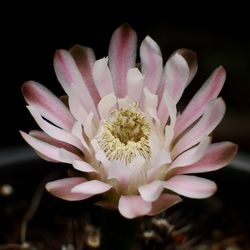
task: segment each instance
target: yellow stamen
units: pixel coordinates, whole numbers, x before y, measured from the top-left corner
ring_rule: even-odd
[[[119,109],[112,112],[110,120],[104,122],[102,134],[97,139],[98,143],[106,155],[109,160],[122,160],[128,165],[137,154],[143,156],[147,161],[150,157],[151,152],[150,149],[149,144],[150,126],[145,115],[138,110],[138,104],[134,103],[125,109]]]

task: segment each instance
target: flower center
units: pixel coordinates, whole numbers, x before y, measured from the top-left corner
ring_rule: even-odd
[[[123,160],[127,164],[131,162],[134,157],[139,154],[147,160],[150,158],[151,151],[149,145],[150,125],[145,115],[138,110],[138,104],[134,103],[125,109],[120,109],[113,111],[109,120],[104,122],[102,134],[97,140],[100,146],[106,155],[109,160]]]

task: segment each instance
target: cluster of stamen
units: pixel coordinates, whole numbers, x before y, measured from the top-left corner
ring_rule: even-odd
[[[102,131],[101,136],[97,139],[98,143],[106,155],[109,160],[121,160],[128,164],[132,161],[134,157],[138,154],[142,156],[147,160],[149,159],[151,154],[149,144],[150,126],[145,115],[138,110],[138,104],[134,103],[125,109],[118,109],[112,112],[110,120],[104,122]]]

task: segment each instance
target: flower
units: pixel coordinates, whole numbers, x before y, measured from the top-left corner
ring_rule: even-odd
[[[214,171],[227,165],[233,159],[238,147],[230,142],[211,143],[211,133],[223,118],[225,111],[224,101],[218,95],[225,81],[225,69],[221,66],[217,68],[190,101],[181,113],[177,113],[177,104],[186,88],[193,78],[197,70],[196,53],[186,49],[180,49],[173,53],[163,67],[161,51],[156,42],[148,36],[143,41],[140,47],[141,64],[137,67],[135,63],[137,37],[132,29],[126,24],[118,28],[114,33],[111,40],[108,57],[96,60],[93,51],[89,48],[76,45],[68,51],[59,49],[55,54],[54,66],[57,77],[67,95],[59,99],[45,87],[34,81],[27,81],[22,88],[24,97],[27,102],[30,113],[43,131],[32,131],[28,134],[21,131],[22,138],[45,160],[72,164],[77,173],[69,177],[47,183],[46,187],[49,192],[56,196],[69,201],[83,200],[100,193],[102,199],[96,204],[108,208],[117,208],[124,217],[131,218],[146,215],[155,215],[181,201],[181,196],[196,198],[205,198],[211,196],[216,190],[216,184],[211,180],[186,174]]]

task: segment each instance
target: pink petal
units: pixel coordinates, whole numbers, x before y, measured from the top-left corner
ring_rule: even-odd
[[[71,145],[62,141],[57,140],[48,135],[42,131],[34,130],[33,130],[29,132],[29,135],[48,144],[50,144],[58,148],[62,148],[76,155],[80,155],[80,151],[78,149]]]
[[[221,66],[219,66],[207,80],[196,94],[191,100],[183,112],[178,119],[177,122],[175,130],[176,132],[176,137],[180,134],[190,125],[198,118],[202,115],[205,110],[208,103],[212,100],[217,97],[223,86],[226,76],[225,69]]]
[[[96,61],[93,68],[93,75],[96,87],[101,97],[105,97],[104,96],[113,92],[114,92],[113,84],[112,79],[111,73],[109,69],[107,64],[108,60],[107,58],[103,58],[101,59]]]
[[[141,186],[140,186],[138,190],[141,196],[145,201],[150,202],[156,201],[159,197],[163,189],[164,183],[165,182],[158,180],[156,180],[148,184]]]
[[[25,132],[20,131],[21,134],[24,140],[32,147],[37,151],[43,155],[44,155],[56,161],[68,163],[72,163],[70,162],[68,162],[61,159],[60,154],[60,150],[59,148],[49,144],[34,137],[25,133]],[[73,159],[79,160],[82,159],[78,156],[70,152],[69,153]]]
[[[160,197],[156,201],[152,203],[152,208],[149,214],[151,216],[157,215],[158,214],[162,212],[176,204],[182,201],[181,197],[177,196],[179,195],[169,194],[161,194]]]
[[[79,71],[93,100],[94,100],[95,105],[97,105],[100,99],[100,96],[95,85],[92,72],[93,72],[93,66],[95,62],[95,56],[93,50],[90,48],[78,45],[74,45],[70,50],[70,52],[75,61]]]
[[[134,67],[135,63],[136,55],[136,46],[137,38],[136,34],[132,28],[128,24],[124,24],[115,30],[111,39],[109,50],[109,56],[110,68],[112,76],[115,92],[118,97],[121,98],[125,97],[127,92],[126,81],[127,73],[130,68]]]
[[[94,204],[102,207],[106,209],[115,210],[117,209],[117,204],[110,201],[104,200],[102,200],[97,202]]]
[[[206,153],[199,161],[191,165],[183,167],[184,168],[176,168],[175,170],[175,174],[199,173],[213,171],[217,170],[229,164],[234,157],[237,152],[238,147],[236,144],[229,142],[219,142],[221,143],[217,143],[211,144]]]
[[[198,161],[202,158],[209,146],[211,139],[209,136],[205,136],[198,145],[186,151],[177,157],[174,161],[169,168],[169,170],[176,167],[181,167],[189,165],[194,163]]]
[[[97,172],[97,171],[93,166],[88,163],[84,161],[79,161],[75,160],[74,162],[73,160],[73,167],[78,170],[80,171],[89,173],[90,172]]]
[[[81,183],[73,187],[71,190],[72,193],[78,193],[83,194],[89,197],[90,197],[97,194],[103,193],[111,189],[113,187],[109,184],[105,183],[98,180],[90,180],[92,181],[87,181],[83,183]]]
[[[217,188],[215,183],[214,182],[204,178],[194,176],[184,175],[177,175],[166,181],[164,187],[177,193],[184,196],[191,198],[196,198],[200,199],[201,198],[205,198],[209,197],[215,193]]]
[[[58,126],[63,128],[67,130],[71,130],[75,121],[75,120],[67,108],[60,99],[58,99],[55,95],[42,85],[36,82],[32,81],[27,81],[22,87],[22,91],[25,99],[29,105],[33,106],[38,109],[42,116],[43,116],[50,121]]]
[[[72,201],[83,200],[89,198],[89,196],[85,194],[79,193],[73,193],[71,192],[72,188],[78,185],[87,181],[85,178],[79,177],[70,177],[72,178],[68,178],[60,179],[55,181],[49,182],[46,184],[46,188],[48,192],[49,192],[53,195],[62,199]]]
[[[135,195],[131,195],[129,196],[121,196],[119,200],[118,207],[119,210],[121,214],[125,217],[129,219],[131,219],[148,214],[151,210],[152,206],[150,202],[147,202],[142,199],[141,196]]]
[[[135,101],[139,102],[141,98],[143,85],[144,78],[140,71],[136,68],[131,68],[133,69],[129,69],[127,76],[127,93],[129,97],[132,102]]]
[[[68,94],[69,98],[72,92],[72,88],[76,90],[78,94],[82,104],[85,109],[89,112],[91,111],[97,113],[95,106],[95,104],[89,91],[78,69],[76,64],[71,55],[68,51],[64,50],[58,50],[55,55],[54,60],[54,66],[56,74],[58,79],[67,94]]]
[[[26,107],[28,108],[31,114],[41,129],[48,134],[48,135],[57,140],[65,142],[74,146],[82,151],[83,149],[83,147],[79,139],[76,137],[71,133],[55,126],[51,124],[42,118],[40,114],[36,108],[31,106]]]
[[[160,49],[156,42],[151,38],[147,36],[142,43],[140,49],[141,64],[142,68],[142,72],[145,77],[144,84],[152,93],[155,93],[159,86],[162,73],[162,57]]]
[[[181,97],[186,87],[190,82],[193,78],[195,74],[197,71],[197,58],[195,52],[192,51],[187,49],[180,49],[175,52],[170,58],[167,62],[166,65],[164,73],[165,87],[165,91],[167,91],[170,96],[174,99],[175,103],[177,103]]]
[[[158,91],[159,99],[159,106],[158,111],[162,118],[166,111],[165,102],[163,97],[162,99],[163,93],[167,92],[173,99],[175,104],[178,102],[183,93],[185,88],[192,79],[197,71],[197,60],[196,55],[193,51],[185,49],[178,50],[170,57],[165,66],[161,84]],[[166,121],[167,118],[163,119]]]
[[[214,100],[207,106],[207,107],[203,115],[199,121],[185,134],[180,139],[174,147],[173,150],[173,156],[175,157],[181,153],[182,152],[191,147],[200,141],[202,137],[203,137],[210,134],[220,122],[222,119],[225,113],[226,108],[224,102],[222,98],[218,98]]]

